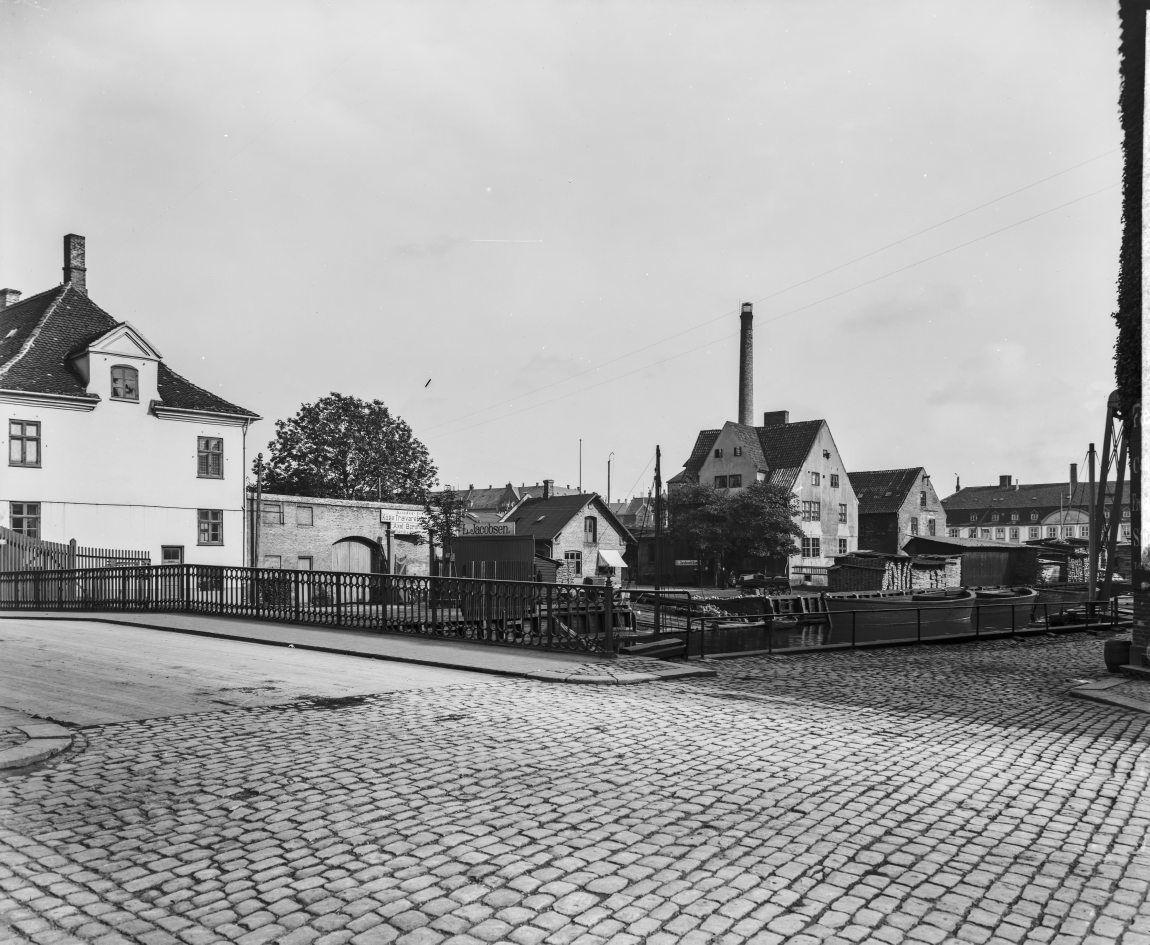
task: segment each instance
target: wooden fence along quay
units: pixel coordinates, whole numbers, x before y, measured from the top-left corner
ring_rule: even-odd
[[[79,546],[74,539],[67,543],[54,542],[29,537],[0,525],[0,572],[59,570],[71,570],[82,568],[106,567],[112,565],[151,565],[148,552]]]
[[[616,637],[633,629],[633,613],[616,602],[616,592],[610,587],[439,577],[187,565],[135,566],[0,573],[0,609],[32,611],[141,612],[189,613],[424,636],[567,651],[614,652]]]

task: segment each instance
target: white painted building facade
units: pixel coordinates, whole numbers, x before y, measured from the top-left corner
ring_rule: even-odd
[[[0,524],[33,537],[99,547],[149,552],[152,562],[243,565],[245,546],[244,484],[247,427],[259,417],[191,383],[167,367],[161,355],[134,326],[116,321],[87,297],[83,239],[65,238],[65,282],[21,302],[12,290],[0,290],[0,401],[8,452],[0,490]]]

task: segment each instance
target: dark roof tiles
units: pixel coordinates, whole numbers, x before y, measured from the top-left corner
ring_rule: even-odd
[[[847,474],[858,501],[860,514],[890,513],[899,511],[924,470],[922,466],[913,468],[851,472]]]

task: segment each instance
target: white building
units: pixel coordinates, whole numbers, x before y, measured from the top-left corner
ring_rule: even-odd
[[[0,487],[0,524],[27,535],[55,541],[77,540],[81,545],[148,551],[153,562],[243,565],[245,544],[244,485],[247,428],[259,416],[197,386],[175,372],[136,328],[112,317],[87,297],[84,237],[66,235],[63,284],[23,300],[14,289],[0,290],[0,407],[9,448]]]

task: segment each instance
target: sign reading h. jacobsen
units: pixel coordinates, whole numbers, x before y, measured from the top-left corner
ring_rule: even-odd
[[[460,534],[462,536],[503,536],[516,534],[514,522],[504,522],[502,523],[463,523]]]

